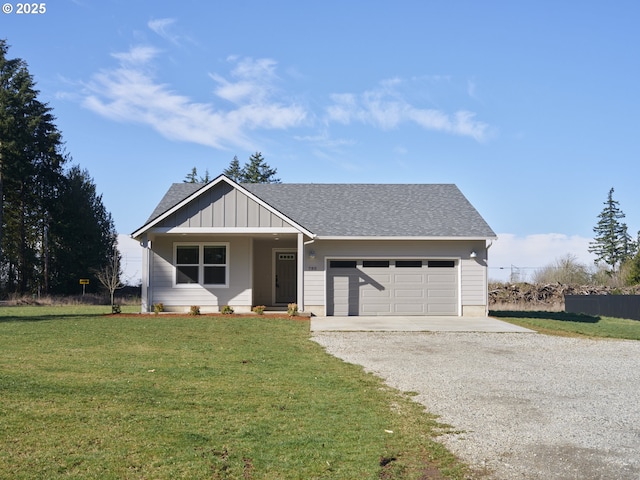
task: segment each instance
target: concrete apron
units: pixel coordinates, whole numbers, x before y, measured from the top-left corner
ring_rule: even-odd
[[[486,332],[509,333],[535,333],[535,331],[492,318],[488,317],[429,316],[355,316],[341,317],[334,316],[330,317],[311,317],[310,331],[314,332],[325,331],[374,331],[397,332]]]

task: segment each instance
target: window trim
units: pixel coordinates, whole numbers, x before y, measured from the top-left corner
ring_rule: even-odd
[[[173,245],[173,258],[172,265],[173,269],[172,282],[174,288],[195,288],[202,287],[210,289],[213,288],[229,288],[229,280],[230,242],[175,242]],[[189,264],[177,264],[177,256],[178,248],[184,246],[198,246],[198,281],[195,283],[178,283],[177,278],[178,271],[177,269],[178,265],[191,265]],[[204,264],[204,247],[225,247],[225,264]],[[225,267],[225,280],[224,284],[205,284],[204,281],[205,274],[204,273],[205,267],[210,267],[212,266]]]

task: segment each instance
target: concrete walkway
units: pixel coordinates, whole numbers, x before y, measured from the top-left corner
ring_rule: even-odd
[[[464,332],[524,333],[535,333],[534,331],[493,318],[487,317],[428,316],[357,316],[341,317],[334,316],[330,317],[311,317],[311,332],[328,331],[382,331],[387,332],[398,331],[407,332],[405,331],[423,332],[427,331]]]

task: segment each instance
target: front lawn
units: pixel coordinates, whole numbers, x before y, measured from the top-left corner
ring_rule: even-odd
[[[284,319],[193,316],[112,316],[84,307],[0,307],[0,478],[17,479],[88,478],[113,479],[372,479],[465,478],[465,469],[433,438],[446,429],[407,396],[385,386],[378,378],[326,354],[320,346],[309,340],[309,322]]]
[[[640,340],[640,321],[562,312],[532,311],[490,311],[491,316],[543,333],[561,335],[578,335],[594,337],[602,337],[623,339]]]

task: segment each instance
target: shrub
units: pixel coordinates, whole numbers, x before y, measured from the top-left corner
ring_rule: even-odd
[[[120,314],[121,312],[121,306],[118,304],[113,304],[112,307],[112,314]]]
[[[153,305],[154,313],[157,314],[164,312],[164,306],[161,302]]]
[[[253,312],[259,315],[263,315],[264,312],[266,307],[263,305],[259,305],[261,306],[256,306],[252,308]]]
[[[234,309],[230,306],[228,305],[226,305],[222,307],[221,312],[223,314],[232,314],[234,313]]]
[[[567,254],[564,256],[556,259],[554,264],[548,265],[539,270],[534,274],[532,279],[533,283],[549,283],[572,284],[585,285],[590,283],[591,277],[587,266],[579,262],[576,256],[571,254]]]
[[[287,314],[290,316],[294,316],[298,314],[298,307],[296,303],[292,303],[288,304]]]
[[[200,315],[200,307],[196,305],[194,305],[190,307],[189,315]]]

